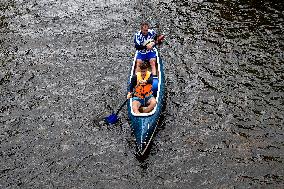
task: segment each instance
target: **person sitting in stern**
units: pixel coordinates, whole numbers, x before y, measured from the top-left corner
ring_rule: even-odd
[[[134,41],[136,50],[138,50],[137,58],[136,63],[136,72],[140,71],[139,69],[139,65],[143,62],[147,60],[149,60],[151,66],[153,77],[157,77],[156,68],[156,57],[157,57],[156,53],[153,48],[156,46],[154,45],[161,43],[165,36],[161,35],[158,36],[155,30],[151,29],[150,28],[149,24],[145,22],[144,21],[141,25],[141,30],[135,33]]]

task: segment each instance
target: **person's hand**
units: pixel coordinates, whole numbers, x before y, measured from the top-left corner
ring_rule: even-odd
[[[144,84],[148,81],[144,80],[140,80],[139,82],[140,84]]]
[[[127,97],[127,99],[130,99],[132,97],[132,93],[130,92],[128,92]]]
[[[155,42],[151,42],[146,45],[146,46],[148,50],[151,50],[155,44]]]

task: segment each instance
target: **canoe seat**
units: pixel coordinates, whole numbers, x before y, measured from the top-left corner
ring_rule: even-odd
[[[158,87],[159,82],[158,77],[153,77],[153,81],[152,88],[153,94],[156,98],[157,95]]]

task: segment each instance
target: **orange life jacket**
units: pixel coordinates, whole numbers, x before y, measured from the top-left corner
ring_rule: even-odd
[[[150,77],[151,72],[147,71],[145,78],[143,79],[141,75],[141,72],[137,72],[136,74],[137,76],[137,84],[135,88],[135,96],[136,96],[143,99],[144,98],[152,94],[153,93],[152,90],[152,84],[142,83],[139,82],[143,80],[148,80]]]

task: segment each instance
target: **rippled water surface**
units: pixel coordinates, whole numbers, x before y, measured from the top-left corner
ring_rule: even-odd
[[[154,1],[82,0],[1,0],[0,5],[0,86],[0,188],[179,188],[284,188],[284,138],[283,134],[284,110],[284,54],[284,5],[283,1],[269,0],[258,1],[240,0],[223,0],[213,1],[193,0],[189,1],[173,0]],[[109,114],[125,100],[128,75],[134,50],[133,43],[133,35],[142,21],[148,21],[158,32],[166,34],[167,40],[160,48],[161,56],[165,63],[167,98],[161,122],[147,158],[139,159],[135,156],[135,143],[129,124],[126,108],[120,113],[120,122],[112,126],[105,125],[100,118]]]

